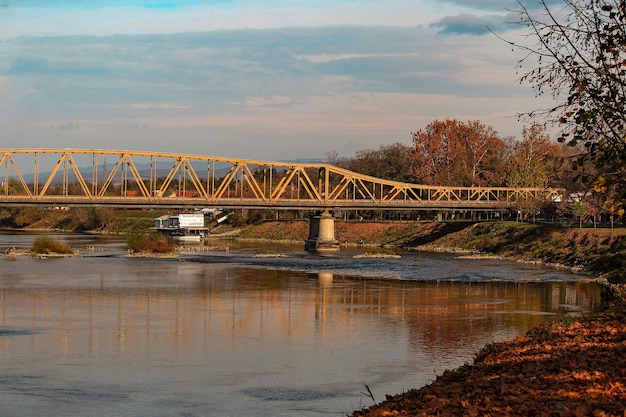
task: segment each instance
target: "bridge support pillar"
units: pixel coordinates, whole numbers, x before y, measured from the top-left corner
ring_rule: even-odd
[[[330,252],[339,251],[340,247],[339,242],[335,239],[334,218],[329,212],[325,212],[321,215],[315,216],[310,219],[310,223],[309,236],[305,243],[305,250],[313,252]]]

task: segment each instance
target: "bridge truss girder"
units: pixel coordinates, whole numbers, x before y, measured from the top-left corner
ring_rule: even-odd
[[[207,206],[320,210],[331,209],[381,209],[402,210],[439,208],[444,209],[469,209],[502,210],[533,202],[557,201],[561,196],[561,190],[536,188],[467,187],[430,186],[390,181],[361,174],[326,164],[261,161],[181,154],[107,150],[47,149],[0,149],[0,171],[2,186],[0,193],[0,205],[71,206],[162,207],[203,207]],[[32,178],[23,174],[32,171]]]

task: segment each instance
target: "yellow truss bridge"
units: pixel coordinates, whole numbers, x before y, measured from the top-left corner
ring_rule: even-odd
[[[431,209],[504,210],[538,202],[559,201],[561,190],[538,188],[465,187],[431,186],[397,182],[364,175],[327,164],[309,163],[274,162],[181,154],[132,151],[79,149],[0,149],[0,206],[71,206],[154,207],[184,208],[199,207],[261,208],[318,210],[361,209],[412,210]]]

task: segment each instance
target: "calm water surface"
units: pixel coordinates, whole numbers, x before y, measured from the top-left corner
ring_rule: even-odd
[[[589,313],[598,306],[600,287],[575,274],[502,261],[457,259],[448,255],[432,255],[401,252],[400,259],[353,259],[358,251],[344,251],[327,258],[305,253],[300,246],[237,245],[227,253],[190,254],[182,260],[124,258],[124,245],[119,239],[74,235],[55,235],[82,253],[80,257],[65,259],[0,258],[0,416],[344,416],[358,408],[372,404],[364,385],[369,386],[377,402],[392,394],[428,383],[444,370],[468,363],[485,343],[513,337],[536,325],[569,314]],[[34,235],[0,234],[0,248],[30,248]],[[259,256],[273,253],[282,257]]]

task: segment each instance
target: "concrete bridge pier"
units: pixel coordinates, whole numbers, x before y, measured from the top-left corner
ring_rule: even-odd
[[[309,236],[305,243],[305,250],[312,252],[318,252],[322,253],[327,252],[333,252],[341,250],[338,242],[335,238],[334,219],[332,215],[327,211],[322,214],[314,216],[310,219],[310,225]]]

